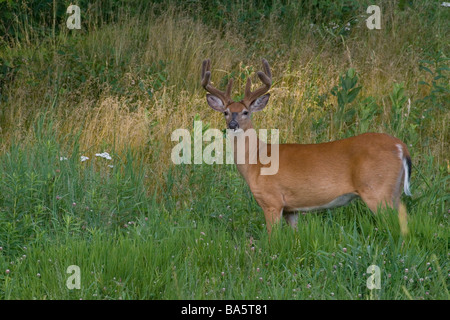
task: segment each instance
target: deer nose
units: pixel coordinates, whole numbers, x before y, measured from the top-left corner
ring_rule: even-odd
[[[239,128],[239,125],[237,121],[234,120],[230,121],[230,122],[228,126],[229,126],[229,129],[231,129],[235,130]]]

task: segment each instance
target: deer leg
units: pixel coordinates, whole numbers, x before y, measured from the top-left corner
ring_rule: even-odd
[[[266,223],[266,227],[269,234],[270,235],[273,226],[280,221],[282,214],[283,208],[280,206],[264,206],[263,209],[265,217]]]
[[[381,209],[386,208],[386,207],[395,208],[393,200],[388,197],[382,197],[368,193],[360,193],[361,198],[366,204],[372,212],[376,214],[380,208]]]
[[[362,199],[373,213],[377,213],[378,209],[389,207],[394,209],[398,211],[398,217],[400,226],[400,230],[403,236],[408,233],[407,220],[407,213],[405,205],[400,201],[400,196],[395,196],[394,200],[391,196],[377,197],[370,194],[364,193],[360,195]]]

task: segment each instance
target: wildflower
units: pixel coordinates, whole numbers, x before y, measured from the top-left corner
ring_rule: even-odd
[[[61,156],[60,159],[60,161],[65,161],[69,159],[66,157]]]
[[[89,157],[85,156],[81,156],[80,159],[81,162],[85,162],[85,161],[89,160]]]
[[[409,271],[406,267],[405,272],[406,273],[410,272]]]
[[[76,206],[76,202],[73,202],[72,205],[74,208]]]
[[[56,200],[60,200],[63,198],[61,196],[57,195],[56,198]]]
[[[8,270],[7,268],[5,272],[7,273],[5,274],[7,274],[11,273],[10,272],[9,268]]]
[[[110,153],[104,152],[102,153],[96,153],[95,156],[104,158],[108,160],[110,160],[113,158],[108,154]]]
[[[308,283],[306,287],[308,289],[312,288],[311,287],[311,284]]]
[[[344,254],[345,253],[347,252],[347,248],[344,247],[343,250]]]
[[[221,276],[224,276],[226,274],[223,272],[221,272]]]
[[[40,273],[37,273],[37,277],[41,277]]]

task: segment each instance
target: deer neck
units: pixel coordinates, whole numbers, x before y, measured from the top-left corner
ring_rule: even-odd
[[[250,128],[245,131],[238,133],[234,135],[234,161],[240,173],[248,183],[251,179],[259,174],[259,169],[261,165],[259,159],[259,150],[261,146],[265,143],[258,138],[256,132],[253,128]]]

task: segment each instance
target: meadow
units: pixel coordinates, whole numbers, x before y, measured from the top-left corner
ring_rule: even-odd
[[[437,1],[374,1],[381,7],[382,29],[369,31],[366,24],[368,1],[290,1],[286,0],[222,1],[78,1],[81,11],[81,30],[66,28],[68,1],[0,1],[0,237],[0,299],[258,299],[449,300],[450,265],[449,238],[450,195],[449,190],[450,157],[449,148],[449,33],[450,9]],[[412,156],[411,197],[401,197],[408,210],[408,235],[401,235],[396,213],[389,209],[375,215],[358,199],[345,207],[300,215],[296,232],[283,222],[274,229],[269,242],[263,213],[233,164],[173,164],[171,133],[180,127],[192,131],[194,121],[201,120],[206,128],[225,129],[222,116],[208,107],[200,80],[201,63],[206,58],[212,59],[212,82],[223,89],[231,76],[235,79],[233,97],[242,98],[247,76],[258,86],[254,72],[261,69],[261,57],[270,61],[274,81],[269,106],[252,117],[256,128],[279,129],[281,143],[319,143],[367,132],[387,132],[405,141]],[[80,266],[80,288],[69,289],[67,267]],[[371,265],[379,267],[380,289],[368,289]]]

